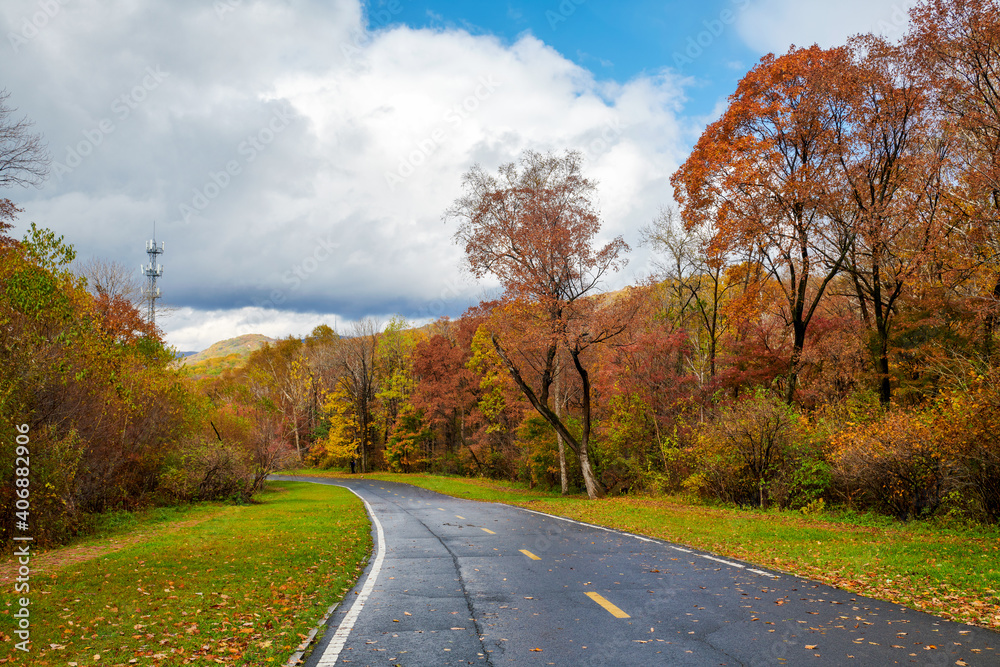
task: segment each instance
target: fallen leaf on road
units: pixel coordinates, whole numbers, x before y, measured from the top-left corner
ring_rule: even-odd
[[[805,649],[809,650],[813,650],[817,648],[818,645],[805,645]]]
[[[540,648],[532,648],[531,651],[534,652],[540,652],[543,650]]]

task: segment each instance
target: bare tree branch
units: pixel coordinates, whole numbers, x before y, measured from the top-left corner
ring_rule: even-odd
[[[41,135],[29,132],[33,124],[25,117],[18,120],[14,116],[16,109],[7,105],[10,93],[0,88],[0,189],[16,186],[40,186],[47,176],[50,157]]]

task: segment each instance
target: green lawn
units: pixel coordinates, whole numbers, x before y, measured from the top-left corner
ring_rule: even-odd
[[[41,571],[31,576],[31,653],[12,650],[14,595],[7,595],[0,617],[0,630],[9,653],[0,660],[42,666],[158,664],[163,665],[200,664],[283,665],[330,605],[338,601],[357,579],[372,548],[364,504],[348,491],[335,487],[286,482],[272,483],[256,504],[239,506],[203,505],[184,511],[164,511],[106,537],[50,552],[36,560]],[[124,547],[80,562],[80,552],[116,542]]]
[[[688,545],[776,570],[814,579],[857,593],[902,604],[966,623],[1000,630],[1000,528],[949,529],[924,522],[901,523],[884,517],[854,516],[834,512],[805,516],[797,512],[758,511],[704,506],[675,498],[612,498],[593,502],[582,496],[561,497],[558,493],[530,490],[502,482],[427,475],[377,474],[365,477],[405,482],[457,497],[507,503]],[[286,473],[319,476],[344,476],[323,471],[303,470]]]

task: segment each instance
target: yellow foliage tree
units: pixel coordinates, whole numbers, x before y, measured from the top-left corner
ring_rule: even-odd
[[[326,437],[318,441],[309,453],[310,462],[324,468],[346,466],[356,455],[360,443],[358,426],[352,398],[342,385],[338,384],[334,390],[326,395],[323,409],[330,423],[330,427]]]

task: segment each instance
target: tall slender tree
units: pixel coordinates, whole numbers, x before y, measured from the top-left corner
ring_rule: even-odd
[[[479,164],[473,167],[463,178],[464,193],[445,214],[445,219],[460,222],[454,239],[464,247],[469,268],[478,279],[493,274],[505,289],[502,296],[492,309],[491,326],[492,345],[512,378],[531,404],[577,454],[588,495],[593,499],[605,493],[592,468],[589,443],[592,417],[590,374],[584,352],[620,334],[625,327],[623,318],[601,318],[594,296],[603,278],[623,266],[627,244],[619,236],[597,250],[593,243],[601,225],[594,201],[596,185],[582,175],[582,154],[571,151],[558,155],[526,151],[517,163],[503,164],[496,175],[487,173]],[[550,394],[555,377],[557,354],[565,349],[581,382],[581,435],[575,436],[566,426],[566,415],[559,416],[552,408]]]
[[[848,65],[830,73],[830,79],[836,82],[836,95],[844,101],[835,105],[835,139],[840,167],[836,177],[841,197],[832,203],[831,216],[839,221],[852,242],[845,266],[855,288],[862,317],[872,334],[871,346],[877,374],[881,403],[888,404],[891,398],[889,342],[897,302],[923,266],[932,260],[945,232],[942,211],[943,176],[950,142],[947,134],[940,131],[930,105],[931,99],[925,80],[909,50],[872,35],[854,37],[848,45],[851,59]]]
[[[938,104],[948,122],[948,132],[956,142],[954,160],[957,170],[949,180],[948,202],[956,223],[956,238],[965,241],[964,255],[989,274],[989,283],[980,294],[985,305],[981,309],[983,320],[982,355],[989,360],[994,354],[994,332],[1000,309],[1000,4],[994,0],[923,0],[910,10],[912,26],[907,42],[932,78]]]
[[[810,48],[793,48],[783,56],[767,55],[741,80],[724,115],[705,130],[688,159],[671,178],[684,223],[690,228],[710,226],[714,231],[709,250],[715,255],[757,253],[781,286],[785,299],[785,316],[792,331],[792,345],[785,391],[789,403],[794,397],[807,330],[830,283],[841,269],[850,244],[828,213],[837,153],[833,139],[834,127],[829,73],[844,64],[848,55],[843,48],[825,50],[815,46]]]

